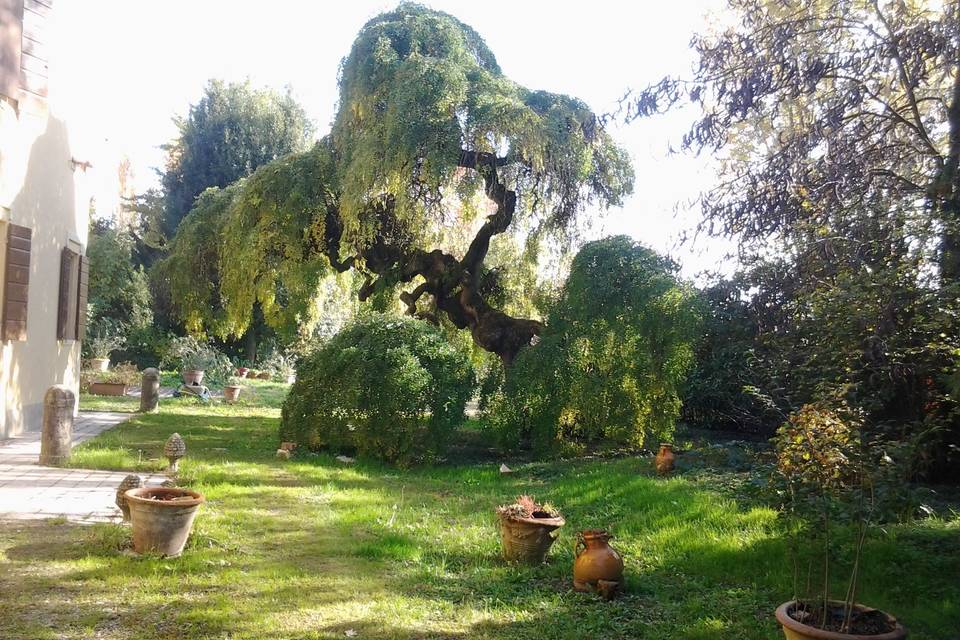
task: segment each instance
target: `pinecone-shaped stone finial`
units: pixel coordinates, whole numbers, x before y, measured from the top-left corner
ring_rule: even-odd
[[[166,442],[164,446],[164,455],[170,462],[169,471],[174,472],[178,471],[178,461],[185,455],[186,449],[186,445],[181,436],[177,433],[173,433]]]
[[[143,483],[139,475],[130,474],[125,477],[118,486],[116,492],[116,497],[115,502],[122,512],[124,521],[130,520],[130,511],[128,503],[124,494],[127,490],[141,487]]]

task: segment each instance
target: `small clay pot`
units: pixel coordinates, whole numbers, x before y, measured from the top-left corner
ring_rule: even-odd
[[[205,374],[205,370],[186,369],[181,372],[185,385],[197,385],[201,384]]]
[[[239,397],[242,387],[237,385],[229,385],[224,387],[223,394],[224,392],[224,401],[229,403],[233,403],[237,401]]]
[[[265,380],[270,380],[271,376],[272,375],[268,372],[260,372],[257,376],[258,379]]]
[[[655,466],[658,473],[662,475],[668,474],[674,470],[674,465],[676,456],[673,450],[673,445],[668,443],[661,443],[660,448],[655,458]]]
[[[176,557],[181,554],[191,530],[199,507],[205,500],[203,494],[179,488],[151,487],[143,487],[128,490],[125,495],[130,512],[134,549],[138,553],[155,553],[170,557]]]
[[[249,372],[249,368],[244,367],[240,367],[236,369],[236,374],[238,377],[245,378]]]
[[[794,619],[790,614],[797,605],[797,601],[789,601],[777,608],[775,614],[778,622],[782,625],[786,640],[904,640],[907,636],[907,632],[894,617],[884,612],[858,604],[854,604],[854,610],[862,614],[873,614],[883,617],[894,629],[886,633],[868,635],[833,632],[802,623]],[[842,608],[845,604],[840,601],[830,601],[829,605]]]
[[[556,531],[566,523],[562,517],[550,517],[545,513],[543,517],[518,518],[499,515],[503,555],[506,560],[531,564],[542,564],[558,534]]]
[[[624,564],[621,555],[608,544],[613,536],[605,530],[594,529],[581,531],[577,535],[573,572],[574,576],[573,585],[577,591],[599,591],[606,597],[612,597],[614,593],[622,588]]]

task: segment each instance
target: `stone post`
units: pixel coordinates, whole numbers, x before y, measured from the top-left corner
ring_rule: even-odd
[[[159,381],[160,375],[158,369],[154,368],[147,368],[142,372],[140,406],[140,412],[145,413],[150,413],[158,411],[159,395]]]
[[[67,385],[54,385],[47,390],[44,399],[43,416],[41,440],[41,450],[39,460],[40,465],[61,466],[69,460],[71,453],[73,421],[73,417],[75,406],[75,394]]]

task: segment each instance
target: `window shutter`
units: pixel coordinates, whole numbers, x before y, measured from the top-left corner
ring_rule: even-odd
[[[77,254],[68,248],[63,248],[61,255],[60,282],[58,308],[57,338],[61,340],[76,340],[76,305],[77,290],[75,286],[76,281],[73,276],[77,266]]]
[[[76,318],[76,339],[83,340],[85,336],[86,328],[86,318],[88,293],[89,261],[86,256],[79,256],[79,273]]]
[[[5,340],[23,341],[27,339],[27,313],[32,230],[28,228],[9,223],[8,227],[4,279],[2,325],[0,329],[0,339]]]
[[[4,96],[17,101],[20,85],[24,0],[0,0],[0,95]]]

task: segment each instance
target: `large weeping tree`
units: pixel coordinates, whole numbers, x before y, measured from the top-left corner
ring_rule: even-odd
[[[632,188],[633,173],[625,152],[615,145],[594,113],[577,98],[526,89],[506,78],[479,34],[451,16],[416,5],[404,4],[364,25],[341,69],[339,109],[332,130],[312,150],[275,161],[230,187],[205,191],[181,225],[162,270],[167,276],[177,309],[189,328],[225,336],[241,334],[250,323],[253,306],[259,302],[267,322],[283,333],[312,322],[319,281],[332,271],[358,270],[364,277],[360,299],[397,288],[409,314],[436,322],[444,314],[457,328],[469,330],[475,343],[508,363],[542,330],[538,320],[513,317],[491,305],[485,292],[496,286],[483,263],[493,240],[502,233],[524,238],[531,253],[546,239],[575,229],[578,215],[588,207],[617,205]],[[443,249],[445,232],[466,226],[474,233],[464,251]]]

